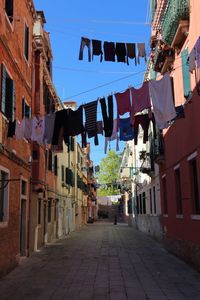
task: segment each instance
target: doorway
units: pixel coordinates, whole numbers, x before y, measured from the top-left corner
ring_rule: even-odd
[[[21,199],[21,205],[20,222],[20,255],[22,256],[26,256],[27,238],[26,234],[27,226],[27,201],[25,199]]]

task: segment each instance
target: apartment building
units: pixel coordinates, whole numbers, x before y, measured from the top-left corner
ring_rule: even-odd
[[[151,76],[153,75],[159,80],[158,76],[162,75],[169,71],[172,81],[175,107],[182,105],[183,112],[179,119],[174,120],[169,127],[162,132],[164,143],[164,151],[160,152],[156,159],[160,167],[161,204],[162,212],[162,216],[161,221],[164,234],[164,239],[168,248],[179,256],[192,263],[200,270],[200,240],[199,236],[200,224],[200,199],[199,195],[200,183],[200,139],[199,128],[200,124],[199,113],[200,108],[199,95],[199,64],[198,60],[199,50],[198,46],[200,33],[199,14],[199,1],[193,0],[185,0],[181,1],[175,0],[165,0],[155,1],[151,1],[152,13],[152,35],[151,40],[152,56],[152,65]]]

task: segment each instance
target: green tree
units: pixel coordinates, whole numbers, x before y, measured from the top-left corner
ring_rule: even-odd
[[[100,165],[100,171],[98,177],[98,181],[100,185],[100,187],[98,190],[98,196],[114,195],[119,193],[118,188],[117,190],[117,185],[115,184],[119,177],[119,171],[121,160],[121,156],[116,153],[116,152],[112,150],[110,151],[109,151],[106,157],[101,160]]]

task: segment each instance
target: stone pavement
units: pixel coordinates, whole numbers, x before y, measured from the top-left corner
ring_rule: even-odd
[[[0,280],[0,299],[19,300],[29,299],[38,300],[44,300],[48,299],[55,300],[72,300],[76,299],[85,300],[123,300],[127,299],[134,300],[142,300],[146,299],[161,300],[167,299],[172,300],[194,299],[196,300],[200,299],[200,274],[191,268],[183,262],[163,249],[161,245],[142,233],[138,232],[124,224],[114,225],[110,223],[104,223],[100,222],[85,226],[80,230],[71,234],[67,239],[59,241],[55,244],[44,248],[39,252],[26,259],[24,259],[16,269]]]

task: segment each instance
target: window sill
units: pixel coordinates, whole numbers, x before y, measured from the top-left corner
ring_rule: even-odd
[[[183,219],[185,217],[181,214],[177,214],[176,217],[178,219]]]
[[[191,219],[194,220],[200,220],[200,215],[194,214],[196,215],[191,215]]]

